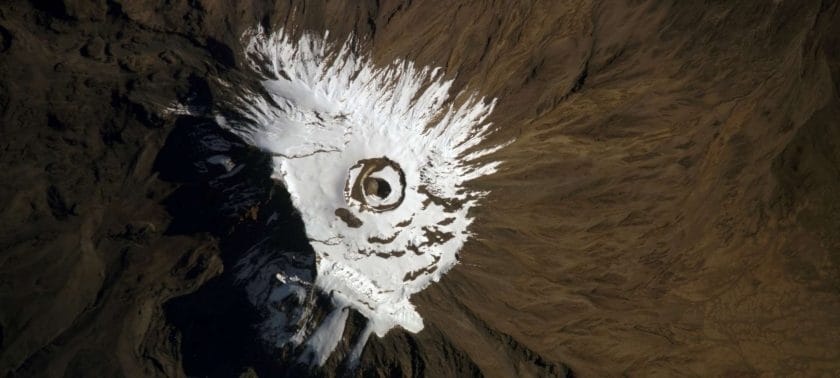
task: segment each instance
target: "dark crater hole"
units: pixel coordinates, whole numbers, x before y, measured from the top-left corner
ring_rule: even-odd
[[[382,199],[387,198],[391,191],[391,186],[385,179],[377,178],[370,177],[365,180],[365,192],[369,194],[374,195]]]

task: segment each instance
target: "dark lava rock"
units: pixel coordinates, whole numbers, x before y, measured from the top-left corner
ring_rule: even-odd
[[[103,39],[99,37],[93,37],[83,46],[81,50],[81,54],[86,57],[99,61],[104,61],[106,58],[106,45]]]

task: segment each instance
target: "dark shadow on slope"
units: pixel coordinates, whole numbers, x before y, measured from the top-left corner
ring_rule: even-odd
[[[276,354],[276,350],[264,345],[255,327],[262,318],[259,310],[249,303],[245,290],[235,279],[235,266],[242,256],[259,241],[268,239],[272,250],[281,251],[298,264],[297,269],[309,269],[314,280],[314,253],[308,243],[302,221],[292,205],[287,191],[270,178],[272,171],[270,157],[264,153],[248,146],[237,136],[221,128],[210,119],[197,117],[180,117],[154,163],[160,179],[181,184],[164,202],[173,219],[166,234],[186,234],[209,233],[218,239],[225,272],[207,282],[196,292],[169,300],[164,307],[167,319],[180,333],[180,345],[185,373],[190,376],[230,377],[251,369],[261,376],[297,375],[301,372],[294,362],[286,362]]]

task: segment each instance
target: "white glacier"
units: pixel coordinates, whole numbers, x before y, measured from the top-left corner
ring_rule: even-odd
[[[358,357],[370,332],[383,336],[396,325],[414,333],[423,329],[423,322],[409,298],[440,278],[457,263],[457,253],[469,236],[470,210],[485,193],[473,191],[463,186],[467,181],[495,172],[499,163],[477,161],[501,146],[478,146],[491,129],[488,119],[495,102],[464,92],[450,96],[451,80],[445,80],[441,68],[417,67],[410,61],[398,60],[387,66],[377,67],[366,56],[354,53],[352,38],[339,47],[326,43],[327,37],[305,33],[296,42],[282,31],[269,34],[257,30],[248,34],[247,54],[254,69],[263,75],[264,94],[242,90],[231,105],[241,113],[239,118],[216,117],[221,125],[274,156],[274,178],[283,182],[300,214],[317,257],[316,288],[331,297],[336,310],[304,341],[312,362],[323,364],[342,335],[349,307],[370,320],[359,342],[351,349],[351,359]],[[371,188],[378,187],[386,186],[378,195]]]

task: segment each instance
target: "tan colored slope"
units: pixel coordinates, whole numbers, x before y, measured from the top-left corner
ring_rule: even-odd
[[[837,7],[823,10],[791,3],[710,7],[707,9],[639,5],[622,9],[613,3],[595,8],[591,23],[583,22],[579,29],[556,20],[541,33],[572,36],[571,41],[547,43],[519,60],[547,60],[531,73],[532,81],[519,84],[515,62],[506,68],[490,67],[471,82],[500,97],[496,122],[518,141],[498,155],[509,162],[501,172],[478,185],[493,190],[488,204],[476,213],[478,240],[464,250],[463,264],[444,280],[445,289],[424,295],[421,311],[441,312],[439,324],[448,324],[446,303],[438,297],[450,292],[488,324],[584,376],[635,375],[836,374],[840,368],[837,129],[840,126],[836,57],[830,55],[836,34]],[[502,67],[518,53],[516,44],[484,59]],[[455,326],[444,326],[457,341],[470,332]],[[574,77],[585,70],[586,80],[577,92]],[[483,361],[481,352],[472,355],[487,366],[493,367],[493,357]]]

